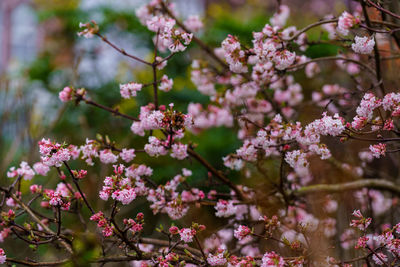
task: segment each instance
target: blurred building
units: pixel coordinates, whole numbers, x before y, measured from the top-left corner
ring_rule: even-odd
[[[32,5],[32,0],[1,0],[0,6],[0,74],[4,73],[12,63],[23,65],[34,60],[37,53],[40,48],[40,44],[43,36],[39,26],[35,10]],[[135,8],[143,4],[144,0],[82,0],[79,7],[83,10],[88,11],[103,6],[110,7],[116,10],[122,10],[131,9],[133,14]],[[194,1],[180,0],[176,0],[175,2],[180,13],[184,17],[193,14],[203,14],[205,1],[201,0]]]
[[[37,25],[38,25],[35,11],[30,4],[30,0],[4,0],[0,2],[0,73],[3,73],[8,67],[10,63],[17,62],[23,64],[32,61],[35,57],[38,47],[39,34]]]

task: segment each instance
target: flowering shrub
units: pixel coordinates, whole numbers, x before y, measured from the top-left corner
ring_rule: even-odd
[[[95,245],[102,249],[85,263],[131,262],[132,266],[298,266],[396,266],[400,264],[400,225],[397,212],[392,213],[388,221],[384,215],[393,212],[400,190],[391,171],[382,171],[374,165],[374,159],[390,159],[396,167],[399,137],[400,93],[390,92],[393,84],[386,81],[381,67],[383,60],[379,45],[384,35],[393,45],[400,43],[396,33],[400,26],[387,20],[371,20],[368,9],[398,19],[398,15],[371,0],[361,1],[353,13],[345,11],[336,17],[321,20],[300,30],[293,26],[286,26],[290,13],[289,7],[283,4],[262,29],[254,29],[251,45],[242,42],[232,33],[223,40],[220,47],[212,49],[195,35],[204,25],[199,16],[190,16],[184,22],[179,19],[173,5],[162,0],[153,0],[135,12],[141,23],[154,33],[154,60],[148,61],[127,53],[104,36],[95,21],[80,24],[81,30],[78,35],[87,38],[99,38],[118,52],[148,67],[153,77],[153,82],[129,81],[119,86],[121,97],[130,101],[147,89],[153,92],[153,101],[139,108],[137,118],[93,101],[85,88],[66,87],[59,92],[59,101],[90,105],[132,122],[125,134],[140,136],[147,142],[143,147],[124,147],[104,136],[87,137],[85,144],[69,144],[44,137],[38,144],[40,162],[23,162],[17,167],[11,167],[7,173],[8,185],[1,186],[2,204],[0,242],[14,242],[17,238],[35,250],[40,246],[53,245],[61,250],[56,261],[6,257],[8,251],[0,250],[0,263],[16,263],[35,266],[60,265],[65,263],[80,264],[79,244],[76,240],[90,238],[90,230],[78,235],[64,219],[73,213],[87,229],[96,229]],[[175,54],[184,52],[193,41],[206,52],[208,59],[193,59],[190,77],[197,90],[208,98],[208,104],[188,103],[186,111],[175,108],[174,103],[160,103],[159,94],[174,90],[174,80],[160,73]],[[242,145],[234,152],[222,158],[225,169],[218,169],[198,152],[190,137],[220,126],[235,132]],[[321,91],[314,91],[311,96],[303,95],[300,83],[296,82],[296,73],[304,71],[307,78],[323,78],[324,61],[333,62],[357,83],[352,90],[336,84],[324,84]],[[320,26],[327,31],[332,42],[340,43],[343,49],[340,56],[309,58],[304,53],[311,42],[306,35],[309,30]],[[136,158],[140,153],[161,161],[166,157],[172,157],[178,170],[176,176],[164,183],[157,183],[152,178],[154,170],[151,165]],[[83,183],[91,169],[96,167],[109,169],[107,177],[99,177],[98,183],[101,187],[96,198],[89,196]],[[207,215],[208,206],[212,206],[212,220],[224,220],[223,227],[216,230],[214,226],[185,220],[191,210],[200,209]],[[191,183],[192,171],[181,167],[181,161],[198,161],[209,173],[200,186]],[[338,195],[345,195],[354,202],[354,212],[346,218],[338,218],[338,209],[343,208]],[[342,156],[335,147],[354,147],[358,141],[369,145],[356,151],[358,159]],[[151,237],[146,237],[146,222],[159,218],[157,214],[163,214],[166,219]],[[130,206],[144,209],[144,202],[151,209],[154,219],[139,212],[136,216],[123,211]],[[303,109],[307,103],[319,108],[320,116],[311,119]],[[46,180],[59,180],[56,187],[48,187]],[[239,174],[247,178],[238,182],[230,177]],[[315,171],[316,166],[324,166],[328,172]],[[262,176],[263,183],[251,182],[257,176]],[[41,184],[34,180],[43,175]]]

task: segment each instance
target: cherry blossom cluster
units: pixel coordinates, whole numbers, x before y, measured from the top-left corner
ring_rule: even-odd
[[[102,233],[104,237],[108,237],[112,235],[114,230],[114,227],[108,222],[106,217],[104,216],[103,212],[99,211],[99,212],[95,214],[90,217],[90,220],[95,222],[97,223],[97,227],[102,229]]]
[[[398,152],[400,104],[400,94],[388,87],[381,67],[379,32],[394,37],[395,23],[369,19],[364,0],[356,5],[352,14],[346,11],[336,16],[330,15],[302,29],[287,24],[291,19],[291,12],[288,6],[282,4],[261,29],[254,29],[251,42],[244,44],[233,34],[228,34],[214,50],[194,35],[203,32],[204,23],[198,16],[192,15],[181,21],[173,3],[161,0],[152,0],[135,11],[139,20],[153,34],[154,54],[151,62],[129,54],[109,41],[95,22],[81,23],[78,35],[88,38],[96,36],[119,52],[150,68],[154,79],[150,84],[137,80],[119,85],[119,92],[124,101],[133,101],[139,92],[149,89],[155,99],[132,111],[135,116],[96,102],[88,97],[86,89],[67,86],[59,92],[60,102],[91,105],[130,121],[131,125],[128,135],[145,141],[133,147],[122,147],[107,136],[88,137],[81,146],[44,138],[38,142],[40,160],[31,163],[27,160],[9,168],[6,174],[8,186],[0,186],[1,198],[0,243],[19,239],[35,248],[48,244],[66,251],[59,254],[66,260],[50,265],[74,264],[77,240],[96,228],[102,253],[93,262],[131,261],[131,266],[226,266],[299,267],[310,266],[349,267],[366,262],[366,266],[397,266],[400,262],[400,222],[394,209],[398,204],[399,187],[391,177],[394,172],[377,166],[377,161],[397,167],[395,158],[384,157]],[[160,71],[177,52],[185,51],[193,40],[213,58],[192,59],[189,76],[196,89],[209,100],[201,103],[189,102],[185,110],[178,110],[173,103],[159,103],[158,93],[168,94],[174,86],[174,81]],[[217,126],[235,134],[241,144],[217,162],[209,162],[196,150],[199,145],[189,138]],[[327,43],[343,45],[340,56],[313,58],[306,57],[308,47],[320,41],[308,40],[307,31],[320,26],[329,33]],[[308,80],[326,75],[322,61],[331,61],[333,67],[351,78],[355,85],[342,85],[340,80],[324,82],[309,94]],[[149,162],[164,160],[166,154],[179,170],[171,177],[165,177],[163,169],[154,168]],[[67,216],[75,216],[86,223],[87,232],[77,234],[69,228]],[[194,174],[182,165],[197,161],[208,172]],[[162,225],[147,237],[147,226],[155,218],[160,218]],[[0,264],[23,261],[11,258],[0,247]],[[372,1],[366,1],[387,17],[394,15]],[[102,170],[101,185],[93,179],[94,168]],[[94,197],[90,195],[89,183],[99,185]],[[205,219],[212,222],[208,226],[201,224]],[[366,145],[358,147],[353,144],[359,141]],[[309,105],[319,112],[308,112]],[[151,211],[155,217],[143,216]],[[352,213],[350,220],[342,215]],[[164,180],[155,179],[160,173]],[[351,199],[347,207],[344,199]],[[116,250],[124,252],[112,255]],[[167,221],[168,229],[162,226]]]
[[[141,7],[137,9],[136,14],[142,24],[146,26],[151,31],[158,33],[154,41],[155,44],[160,51],[164,51],[168,48],[172,53],[183,51],[185,50],[187,45],[189,45],[192,39],[193,35],[192,33],[186,33],[183,29],[179,27],[175,27],[176,21],[162,13],[159,8],[160,2],[156,0],[154,1],[150,1],[150,3]],[[190,28],[197,30],[202,27],[201,22],[195,18],[191,18],[190,20],[188,19],[186,23]],[[173,8],[172,3],[169,8]]]

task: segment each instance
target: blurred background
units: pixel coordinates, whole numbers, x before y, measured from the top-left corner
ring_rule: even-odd
[[[153,79],[148,69],[120,55],[97,38],[87,39],[78,37],[79,23],[94,20],[99,24],[100,32],[126,51],[142,58],[151,58],[153,53],[152,34],[140,24],[134,10],[148,1],[137,0],[0,0],[0,158],[1,184],[8,184],[5,174],[10,166],[18,165],[21,160],[33,163],[39,160],[37,142],[44,137],[77,145],[84,144],[86,138],[95,139],[97,134],[106,135],[117,142],[118,147],[142,148],[147,139],[131,135],[129,121],[114,117],[105,111],[83,105],[63,104],[58,98],[58,92],[67,85],[87,89],[91,98],[97,102],[110,107],[119,107],[122,112],[137,116],[140,106],[152,101],[152,93],[148,90],[142,90],[134,100],[121,100],[118,84],[132,81],[147,83]],[[278,7],[278,3],[286,4],[292,9],[288,24],[301,28],[330,14],[338,15],[345,9],[351,9],[350,1],[299,0],[281,1],[249,0],[175,0],[181,18],[196,14],[203,18],[205,29],[197,35],[212,47],[218,47],[228,34],[236,35],[245,44],[251,45],[252,32],[261,30]],[[162,72],[175,80],[172,92],[160,94],[160,103],[167,105],[173,101],[176,108],[185,112],[189,102],[208,103],[208,97],[199,93],[191,82],[188,68],[192,59],[204,57],[204,53],[193,43],[188,47],[188,51],[174,56]],[[222,157],[234,151],[241,145],[234,132],[223,128],[218,128],[205,131],[196,136],[188,134],[187,139],[199,144],[197,151],[219,168],[223,168]],[[208,172],[201,166],[187,159],[178,166],[167,156],[161,160],[138,155],[136,162],[145,162],[154,169],[154,179],[161,184],[170,179],[184,167],[193,170],[192,184],[202,188]],[[96,165],[92,167],[75,165],[71,167],[88,169],[89,175],[83,188],[98,208],[107,205],[96,197],[105,176],[111,172],[111,167]],[[309,100],[312,91],[321,88],[323,83],[336,83],[338,79],[336,75],[324,76],[326,80],[308,79],[300,72],[295,78],[302,86],[305,97]],[[310,45],[305,53],[309,58],[336,55],[340,48],[330,44]],[[195,217],[202,222],[215,218],[211,213],[209,219],[203,212],[201,216],[194,211],[184,218],[180,224],[189,224]],[[149,235],[156,224],[170,221],[163,215],[148,222],[146,228]],[[35,182],[50,187],[60,182],[55,172],[53,182],[43,177],[36,178]],[[318,28],[309,32],[310,39],[327,39],[327,35]],[[99,248],[88,249],[90,242],[82,243],[82,251],[88,259]],[[6,256],[15,257],[31,253],[29,248],[20,249],[18,255],[11,251]],[[144,208],[139,204],[130,210],[121,212],[133,216]],[[345,87],[353,81],[344,75],[340,85]],[[338,70],[334,67],[322,70],[325,74]],[[230,173],[231,179],[241,179],[238,173]],[[320,115],[319,111],[306,114],[311,117]],[[216,226],[224,224],[222,220],[215,222]],[[151,211],[145,211],[145,218],[150,216]],[[42,254],[50,253],[43,248]],[[14,247],[18,244],[7,244]]]
[[[111,139],[119,141],[121,145],[133,144],[136,140],[128,132],[129,123],[115,118],[103,111],[82,105],[75,107],[71,105],[64,106],[58,99],[58,93],[64,86],[85,87],[95,101],[113,107],[119,106],[123,112],[138,115],[138,106],[149,103],[151,95],[144,89],[135,100],[123,101],[119,93],[119,84],[134,81],[145,83],[151,80],[148,70],[141,65],[120,55],[97,38],[87,39],[78,37],[79,23],[94,20],[100,25],[101,32],[118,45],[133,54],[143,58],[151,58],[153,49],[150,32],[139,23],[134,10],[148,1],[140,0],[1,0],[0,5],[0,170],[3,174],[11,164],[24,160],[31,162],[38,159],[37,141],[43,137],[51,137],[59,142],[64,141],[78,145],[84,143],[86,138],[94,139],[97,133],[110,135]],[[253,31],[259,31],[267,22],[281,1],[243,0],[218,1],[214,0],[175,0],[181,18],[196,14],[203,18],[207,32],[198,34],[204,41],[214,47],[218,47],[227,34],[234,34],[241,40],[250,45]],[[204,103],[209,99],[196,91],[189,78],[188,66],[193,58],[205,57],[196,45],[192,44],[188,49],[188,53],[180,53],[172,59],[165,70],[168,76],[174,78],[174,90],[167,94],[161,94],[161,103],[166,105],[173,101],[181,111],[186,111],[186,107],[189,102]],[[288,24],[302,27],[329,14],[336,14],[344,10],[350,1],[292,1],[282,1],[291,7],[291,17]],[[239,144],[234,136],[212,132],[210,148],[205,149],[212,158],[219,159],[221,155],[231,152]],[[339,48],[329,44],[312,46],[304,53],[311,57],[335,54]],[[314,33],[316,39],[321,34],[320,29]],[[306,89],[305,95],[313,91]]]

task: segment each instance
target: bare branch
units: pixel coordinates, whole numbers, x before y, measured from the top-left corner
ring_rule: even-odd
[[[387,180],[377,179],[365,179],[346,183],[332,184],[320,184],[305,186],[298,189],[293,192],[293,195],[298,196],[303,196],[311,194],[320,193],[340,193],[346,191],[356,190],[364,188],[368,188],[388,191],[400,196],[400,186],[392,182]]]

